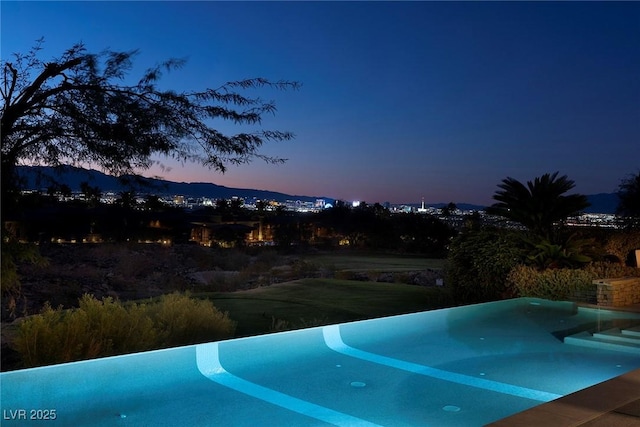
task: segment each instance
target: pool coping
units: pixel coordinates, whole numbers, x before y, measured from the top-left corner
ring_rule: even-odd
[[[494,427],[545,425],[557,427],[581,426],[598,427],[608,427],[640,425],[640,369],[638,369],[555,400],[532,408],[489,424]]]
[[[556,427],[574,427],[578,426],[599,427],[619,427],[635,425],[640,425],[640,368],[614,378],[570,394],[551,402],[540,405],[499,420],[487,425],[495,427],[514,427],[538,425],[546,425]],[[616,309],[622,311],[640,312],[640,303],[631,306],[621,307],[607,307],[607,309]],[[581,306],[598,307],[586,304],[579,304]]]

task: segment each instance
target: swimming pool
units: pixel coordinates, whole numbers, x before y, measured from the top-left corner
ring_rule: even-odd
[[[483,425],[640,367],[640,353],[632,349],[588,347],[563,343],[563,337],[587,331],[591,333],[620,326],[631,329],[640,324],[640,314],[579,307],[572,303],[523,298],[516,299],[204,344],[10,372],[0,374],[2,425],[42,424],[41,418],[56,418],[46,424],[85,426],[218,426],[318,426],[329,425],[356,426],[466,426]]]

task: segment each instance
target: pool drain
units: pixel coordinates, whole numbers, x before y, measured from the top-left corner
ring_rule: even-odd
[[[366,383],[364,382],[358,381],[354,381],[350,383],[351,386],[357,388],[362,388],[366,386]]]
[[[456,412],[460,411],[461,408],[457,406],[453,405],[447,405],[442,408],[444,411],[451,412]]]

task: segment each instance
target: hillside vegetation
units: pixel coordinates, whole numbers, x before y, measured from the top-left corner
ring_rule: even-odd
[[[7,370],[163,347],[236,337],[413,312],[448,306],[452,303],[447,288],[435,286],[436,280],[442,278],[444,261],[408,255],[382,254],[346,251],[304,253],[283,255],[269,248],[253,250],[213,249],[193,245],[113,244],[51,245],[39,248],[46,262],[37,265],[27,264],[20,266],[21,280],[19,292],[2,299],[2,370]],[[181,325],[168,332],[166,322],[158,317],[159,310],[181,319]],[[208,331],[195,325],[209,324],[214,317],[220,326]],[[65,336],[74,336],[73,340],[61,345],[55,342]],[[114,332],[99,336],[91,331],[95,329]],[[145,340],[131,340],[131,332]]]

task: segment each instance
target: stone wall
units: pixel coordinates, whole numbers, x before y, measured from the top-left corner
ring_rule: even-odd
[[[616,278],[596,279],[593,283],[597,285],[597,301],[598,305],[607,306],[620,307],[635,304],[640,304],[640,277],[626,277],[622,278]]]

